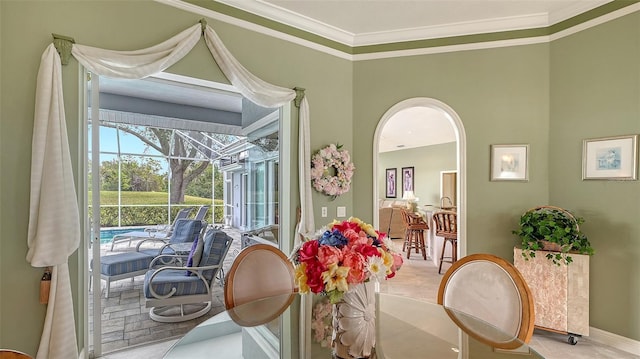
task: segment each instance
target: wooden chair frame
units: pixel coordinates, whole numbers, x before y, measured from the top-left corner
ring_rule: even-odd
[[[508,349],[515,349],[519,347],[524,343],[528,343],[533,335],[535,319],[534,308],[533,295],[531,291],[520,272],[509,262],[499,257],[489,254],[473,254],[462,258],[453,264],[444,275],[439,287],[437,299],[438,304],[448,306],[444,302],[445,291],[451,278],[462,268],[467,265],[477,262],[489,262],[498,266],[508,274],[511,278],[520,297],[520,302],[522,310],[520,324],[516,335],[511,341],[505,342],[496,342],[471,329],[466,327],[462,321],[458,319],[453,311],[447,311],[452,320],[464,331],[471,336],[476,339],[495,348]],[[466,313],[472,316],[474,313]]]
[[[226,309],[232,308],[238,305],[245,304],[241,301],[238,301],[235,297],[233,289],[236,284],[237,286],[236,275],[238,270],[246,260],[252,260],[249,257],[260,251],[265,251],[274,254],[285,265],[290,282],[290,291],[285,291],[283,290],[272,293],[265,293],[263,297],[291,293],[295,292],[294,273],[294,268],[292,264],[284,253],[276,247],[268,244],[256,244],[248,247],[241,251],[235,259],[230,268],[224,285],[224,297]],[[255,273],[256,277],[272,276],[275,274],[266,272],[268,273]]]

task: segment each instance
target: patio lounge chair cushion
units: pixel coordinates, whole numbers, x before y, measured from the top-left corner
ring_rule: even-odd
[[[155,298],[150,290],[151,284],[156,293],[161,296],[171,293],[174,287],[176,292],[172,296],[182,296],[207,293],[208,285],[195,275],[185,276],[185,269],[173,269],[165,268],[155,275],[150,286],[150,278],[157,269],[151,269],[145,274],[144,291],[146,298]],[[212,266],[221,264],[229,248],[232,238],[222,231],[214,229],[210,229],[205,235],[203,243],[203,252],[199,265],[194,267]],[[201,273],[211,285],[219,268],[206,270]]]
[[[128,273],[134,273],[143,270],[148,269],[150,264],[154,257],[154,256],[139,252],[126,252],[118,254],[105,256],[100,257],[101,274],[108,276],[116,276]]]
[[[185,270],[170,269],[160,271],[153,279],[153,287],[155,292],[159,295],[163,296],[171,293],[172,289],[175,288],[175,292],[172,296],[181,296],[207,293],[208,287],[205,283],[196,276],[185,276]],[[145,274],[144,289],[146,298],[153,298],[153,296],[149,289],[149,280],[154,271],[155,270],[150,270]]]
[[[196,239],[202,228],[203,222],[198,220],[186,219],[181,219],[176,222],[173,232],[166,245],[161,248],[141,249],[144,242],[139,243],[136,249],[140,252],[155,256],[162,254],[175,254],[175,251],[171,247],[171,245],[182,243],[191,243]]]

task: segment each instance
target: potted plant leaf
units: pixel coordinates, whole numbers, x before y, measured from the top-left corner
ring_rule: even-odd
[[[571,212],[560,207],[548,206],[540,206],[528,210],[521,216],[518,229],[511,232],[521,238],[522,255],[526,260],[535,257],[535,251],[548,251],[545,257],[557,265],[563,264],[570,264],[573,260],[569,254],[572,253],[593,255],[594,251],[585,234],[580,231],[579,225],[585,222],[583,218],[574,216]]]

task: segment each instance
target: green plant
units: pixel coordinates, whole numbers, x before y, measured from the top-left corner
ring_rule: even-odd
[[[548,243],[555,244],[554,249],[555,253],[551,252],[546,254],[546,258],[552,261],[555,265],[560,265],[561,263],[568,264],[573,261],[569,253],[593,255],[594,251],[585,234],[580,231],[579,225],[583,223],[584,219],[580,217],[576,217],[568,211],[559,207],[547,206],[540,206],[532,209],[526,212],[520,217],[520,228],[511,232],[521,238],[522,254],[525,260],[535,257],[535,251],[548,250]]]

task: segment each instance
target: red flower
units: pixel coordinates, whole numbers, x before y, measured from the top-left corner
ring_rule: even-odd
[[[312,260],[317,260],[318,250],[318,240],[307,241],[307,242],[303,243],[299,251],[299,262],[308,262]]]
[[[377,248],[377,247],[374,246],[370,244],[357,244],[350,248],[350,251],[353,251],[359,253],[365,257],[377,256],[380,257],[381,255]]]
[[[319,293],[323,291],[324,287],[324,283],[322,278],[322,274],[325,270],[324,266],[317,260],[307,262],[307,267],[305,272],[307,276],[307,284],[310,290],[314,293]]]
[[[344,234],[348,229],[351,229],[358,233],[362,230],[359,224],[352,222],[348,221],[344,221],[340,223],[338,223],[333,225],[332,229],[337,229],[342,233]]]

